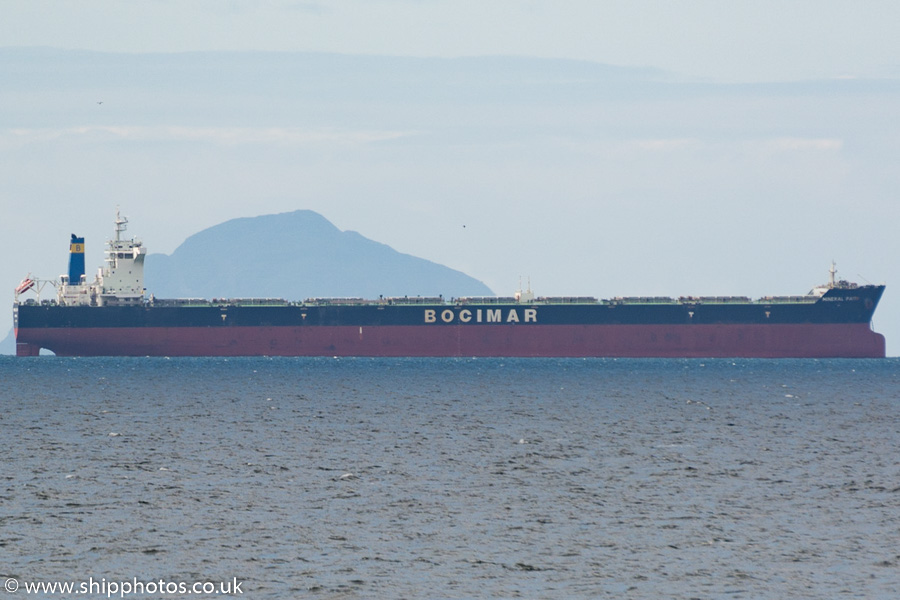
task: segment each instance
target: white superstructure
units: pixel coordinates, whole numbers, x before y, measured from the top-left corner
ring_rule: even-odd
[[[127,218],[121,216],[117,210],[115,225],[115,240],[108,240],[108,247],[106,251],[106,266],[99,269],[93,287],[92,295],[96,297],[96,304],[100,306],[109,305],[137,304],[142,302],[144,293],[143,270],[146,251],[141,242],[134,239],[124,240],[121,234],[126,230]]]

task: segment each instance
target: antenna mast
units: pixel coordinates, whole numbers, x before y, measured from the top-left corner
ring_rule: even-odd
[[[126,226],[128,222],[127,218],[120,215],[119,209],[117,206],[116,218],[115,223],[116,241],[121,241],[121,236],[120,234],[126,230]]]

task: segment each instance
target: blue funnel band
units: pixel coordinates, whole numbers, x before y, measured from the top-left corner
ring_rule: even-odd
[[[85,273],[84,244],[84,237],[79,238],[72,234],[70,245],[69,273],[68,273],[70,285],[76,285],[80,283],[82,277]]]

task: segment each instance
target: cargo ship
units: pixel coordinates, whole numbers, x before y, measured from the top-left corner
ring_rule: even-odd
[[[91,282],[85,278],[84,239],[72,234],[68,273],[57,280],[26,279],[15,289],[14,314],[17,356],[38,356],[43,348],[60,356],[358,356],[385,357],[644,357],[874,358],[885,356],[885,338],[871,329],[872,318],[885,286],[861,285],[837,279],[833,263],[829,282],[798,296],[736,297],[618,297],[602,300],[591,297],[536,297],[529,289],[508,297],[457,297],[312,298],[301,301],[267,298],[203,299],[157,299],[143,288],[143,270],[146,248],[137,239],[124,239],[127,220],[116,213],[115,237],[108,242],[105,263]],[[48,285],[55,290],[54,298],[41,298]]]

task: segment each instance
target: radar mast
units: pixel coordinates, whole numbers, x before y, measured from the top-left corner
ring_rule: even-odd
[[[115,226],[115,230],[116,236],[115,241],[121,241],[121,233],[127,229],[128,218],[120,215],[120,211],[118,206],[116,212]]]

